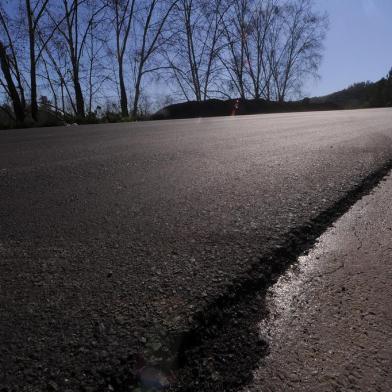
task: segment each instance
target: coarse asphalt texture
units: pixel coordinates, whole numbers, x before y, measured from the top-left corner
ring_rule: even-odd
[[[128,358],[150,351],[159,352],[164,336],[194,328],[194,316],[221,294],[236,277],[250,273],[248,265],[282,244],[287,235],[330,208],[368,176],[382,168],[392,157],[392,109],[373,109],[365,110],[250,116],[56,128],[0,131],[0,386],[14,391],[39,391],[48,390],[89,391],[114,389],[108,383],[127,367]]]

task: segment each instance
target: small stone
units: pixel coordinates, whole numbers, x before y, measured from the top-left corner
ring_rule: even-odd
[[[49,381],[48,384],[48,389],[51,391],[58,391],[58,387],[56,383],[53,381]]]
[[[218,381],[220,377],[220,374],[218,372],[214,372],[211,377],[213,381]]]
[[[162,348],[162,344],[159,342],[155,342],[151,345],[153,350],[153,351],[157,352],[158,351]]]

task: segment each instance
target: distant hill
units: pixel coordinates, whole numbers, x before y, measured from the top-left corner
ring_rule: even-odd
[[[288,112],[345,109],[381,107],[392,106],[392,68],[387,76],[376,82],[365,82],[357,83],[343,90],[321,97],[306,98],[300,101],[286,102],[282,103],[263,100],[239,100],[239,108],[235,114],[254,114]],[[152,116],[152,119],[170,119],[200,117],[223,116],[231,115],[233,111],[235,103],[235,99],[224,100],[212,99],[200,102],[193,101],[175,104],[167,106],[161,109]]]
[[[366,82],[356,83],[346,89],[321,97],[310,98],[310,103],[324,103],[322,104],[332,103],[345,109],[354,108],[387,107],[392,105],[392,68],[387,76],[376,82]]]
[[[199,102],[193,101],[175,104],[164,107],[153,115],[152,119],[158,120],[165,119],[171,119],[220,116],[227,116],[232,115],[236,100],[233,99],[227,100],[212,99]],[[311,103],[309,99],[293,102],[286,102],[282,103],[263,100],[239,100],[239,107],[236,111],[237,115],[271,113],[306,111],[329,110],[335,110],[340,108],[332,103]]]

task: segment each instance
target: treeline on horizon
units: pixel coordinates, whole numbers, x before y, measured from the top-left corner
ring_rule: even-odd
[[[344,109],[382,107],[392,107],[392,67],[386,76],[375,82],[371,82],[369,81],[356,83],[343,90],[333,93],[323,97],[316,97],[309,100],[313,103],[320,103],[324,104],[333,103]]]
[[[361,82],[353,84],[347,88],[322,97],[305,98],[298,100],[282,102],[274,101],[270,101],[263,99],[251,99],[239,100],[238,109],[235,114],[249,114],[272,113],[329,110],[356,109],[367,108],[388,107],[392,107],[392,68],[386,76],[375,82]],[[230,99],[226,100],[210,99],[212,100],[187,102],[169,105],[161,109],[150,118],[155,119],[186,118],[197,117],[223,116],[232,114],[236,100]]]
[[[316,12],[313,0],[0,0],[0,127],[43,125],[61,122],[74,122],[127,121],[145,117],[155,108],[182,101],[205,101],[213,98],[224,99],[240,98],[283,102],[291,98],[300,96],[303,83],[310,77],[316,77],[321,60],[328,19],[326,15]]]

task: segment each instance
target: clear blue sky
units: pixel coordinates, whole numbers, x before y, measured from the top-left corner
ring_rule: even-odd
[[[370,80],[375,81],[384,76],[392,66],[392,0],[316,0],[317,6],[320,10],[327,11],[329,15],[330,27],[325,43],[324,57],[319,72],[321,80],[307,85],[306,92],[308,96],[321,96],[342,89],[355,82]]]

